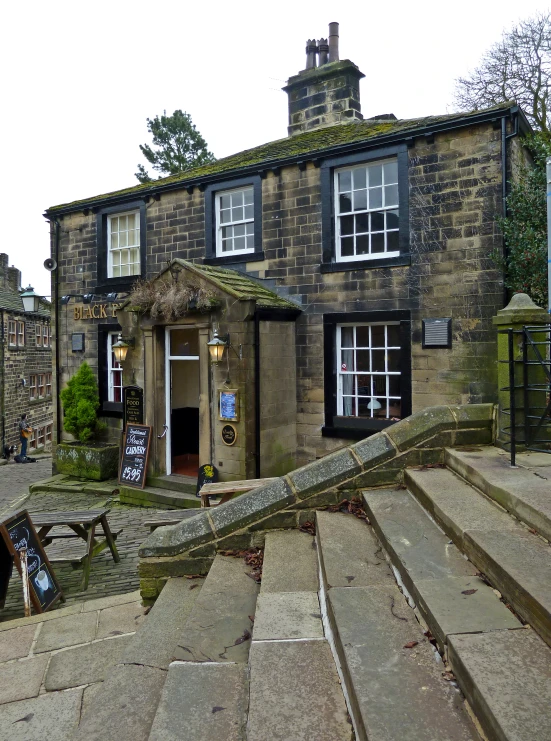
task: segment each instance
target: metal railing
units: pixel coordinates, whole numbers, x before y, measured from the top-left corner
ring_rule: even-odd
[[[508,358],[499,362],[508,364],[508,385],[499,390],[508,392],[509,405],[500,409],[501,415],[509,418],[509,424],[500,426],[501,439],[504,435],[509,438],[507,445],[510,447],[511,465],[515,465],[517,448],[520,444],[527,450],[551,453],[551,325],[541,325],[539,326],[526,326],[519,330],[508,329],[499,331],[499,334],[507,335]]]

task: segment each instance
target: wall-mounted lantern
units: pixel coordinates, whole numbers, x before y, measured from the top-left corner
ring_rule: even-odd
[[[129,338],[128,341],[124,341],[121,332],[118,336],[117,342],[112,345],[112,350],[114,354],[115,358],[118,363],[124,363],[126,359],[129,347],[133,347],[135,343],[134,338]]]
[[[218,337],[218,332],[215,328],[213,335],[213,337],[207,344],[211,360],[213,364],[218,364],[222,361],[225,349],[229,344],[229,333],[222,337]]]
[[[40,296],[35,293],[33,287],[29,285],[21,295],[25,312],[37,312],[40,307]]]

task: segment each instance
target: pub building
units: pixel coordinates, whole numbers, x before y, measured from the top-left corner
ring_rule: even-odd
[[[157,181],[49,208],[45,214],[51,225],[52,281],[55,334],[55,392],[64,387],[84,359],[97,371],[102,413],[113,441],[121,439],[123,387],[134,387],[139,400],[143,389],[143,422],[152,426],[149,474],[197,474],[198,465],[215,464],[222,481],[280,475],[357,439],[364,438],[427,406],[496,401],[496,338],[491,319],[504,304],[503,276],[490,255],[504,248],[497,224],[522,151],[520,136],[530,130],[522,111],[512,102],[473,112],[399,120],[392,114],[362,118],[359,85],[364,75],[352,61],[338,59],[338,24],[331,24],[329,38],[308,42],[306,68],[288,80],[289,134],[284,138]],[[55,440],[64,439],[60,405],[55,411]]]

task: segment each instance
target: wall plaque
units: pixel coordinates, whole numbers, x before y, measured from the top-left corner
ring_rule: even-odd
[[[18,570],[21,575],[21,563],[19,552],[23,547],[27,549],[27,568],[29,584],[30,596],[37,613],[42,613],[49,609],[54,603],[63,598],[62,592],[40,540],[27,511],[21,511],[0,524],[0,549],[3,553],[0,563],[7,564],[6,551],[12,556]],[[7,582],[10,576],[4,576],[3,581],[7,591]]]
[[[133,487],[143,489],[145,485],[147,467],[151,437],[151,426],[132,424],[129,423],[126,427],[123,438],[123,446],[120,466],[119,479],[119,483]]]
[[[239,421],[239,393],[237,389],[219,389],[219,420]]]
[[[230,424],[222,426],[221,435],[223,443],[229,446],[234,445],[237,439],[237,432],[234,426]]]
[[[127,386],[123,388],[123,429],[126,429],[127,424],[143,424],[144,416],[144,393],[142,388],[138,386]]]
[[[85,333],[74,333],[71,335],[72,345],[72,352],[83,352],[85,349]]]

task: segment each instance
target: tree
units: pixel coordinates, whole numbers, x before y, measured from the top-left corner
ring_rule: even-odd
[[[547,249],[546,158],[551,156],[551,135],[543,132],[539,132],[523,140],[533,159],[533,166],[527,165],[521,166],[517,179],[511,184],[510,193],[507,199],[508,216],[500,221],[506,246],[505,257],[494,254],[494,259],[505,271],[505,286],[514,292],[526,292],[535,303],[547,309]]]
[[[508,100],[515,100],[522,108],[533,127],[547,133],[551,127],[551,12],[538,14],[521,22],[510,31],[503,33],[501,41],[493,45],[484,55],[480,64],[469,77],[456,80],[455,102],[461,110],[474,110],[495,105]]]
[[[84,362],[76,373],[69,381],[66,388],[61,391],[61,397],[64,413],[64,429],[82,443],[92,439],[105,429],[104,423],[99,420],[97,414],[100,405],[97,381],[88,363]]]
[[[215,161],[213,154],[208,151],[207,144],[193,123],[189,114],[177,109],[171,116],[163,115],[147,120],[148,131],[153,135],[152,147],[147,144],[139,146],[143,155],[156,171],[160,173],[159,177],[177,174],[203,164]],[[152,182],[152,179],[143,165],[139,163],[136,177],[142,183]]]

